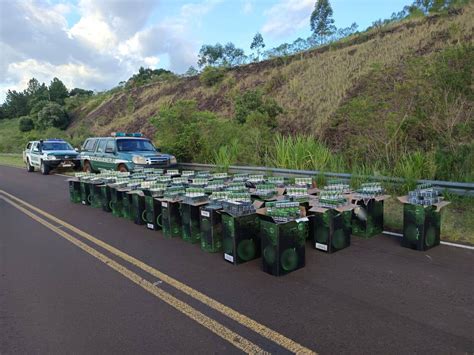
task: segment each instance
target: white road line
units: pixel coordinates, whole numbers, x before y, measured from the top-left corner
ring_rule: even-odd
[[[465,245],[449,242],[441,241],[440,243],[443,245],[445,245],[460,248],[471,250],[474,250],[474,246],[471,246]],[[403,234],[387,231],[383,231],[383,234],[394,236],[401,238],[403,237]]]

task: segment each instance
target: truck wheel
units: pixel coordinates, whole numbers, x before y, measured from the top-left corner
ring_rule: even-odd
[[[83,166],[83,171],[86,172],[91,173],[92,171],[91,166],[89,161],[84,161]]]
[[[27,171],[30,172],[34,172],[34,167],[31,165],[30,164],[29,159],[27,159],[26,166]]]
[[[50,170],[49,166],[48,166],[42,161],[41,160],[40,170],[43,175],[48,175]]]
[[[128,172],[128,171],[127,167],[123,164],[120,164],[117,169],[120,172]]]

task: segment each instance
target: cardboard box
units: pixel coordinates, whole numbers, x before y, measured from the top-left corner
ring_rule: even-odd
[[[309,212],[311,216],[310,221],[310,231],[313,248],[323,252],[332,253],[343,249],[350,246],[352,229],[351,224],[352,212],[354,205],[350,204],[336,209],[331,209],[315,206],[311,208]]]
[[[196,202],[194,203],[185,202],[181,202],[181,208],[182,230],[182,238],[186,241],[192,243],[199,243],[201,238],[200,219],[200,207],[205,205],[209,203],[208,199],[207,201]]]
[[[308,236],[309,226],[309,220],[306,216],[306,211],[304,207],[300,207],[302,217],[296,220],[280,223],[276,222],[271,216],[266,215],[266,208],[257,210],[260,220],[260,232],[262,256],[262,267],[263,271],[275,276],[282,276],[305,266],[305,243]]]
[[[240,216],[234,216],[226,212],[221,211],[223,230],[223,243],[224,259],[232,264],[237,265],[260,257],[261,251],[261,247],[259,233],[259,227],[260,221],[258,216],[256,213]]]
[[[205,205],[200,208],[200,219],[201,241],[201,249],[207,252],[213,253],[222,251],[222,218],[220,213],[218,212],[222,210],[222,205],[212,204]]]
[[[401,244],[404,247],[422,251],[427,250],[440,244],[440,232],[441,218],[440,214],[441,210],[451,202],[443,201],[431,206],[426,206],[415,204],[410,204],[408,201],[408,196],[397,197],[399,201],[404,204],[404,217],[403,236]]]
[[[181,237],[182,228],[181,226],[180,201],[178,200],[160,199],[162,212],[161,216],[162,222],[162,230],[164,237],[169,238],[177,237]]]
[[[384,220],[383,208],[385,200],[391,196],[389,195],[382,195],[371,198],[362,198],[356,194],[350,196],[352,203],[357,206],[353,209],[352,218],[352,234],[364,238],[370,238],[380,234],[383,232]]]

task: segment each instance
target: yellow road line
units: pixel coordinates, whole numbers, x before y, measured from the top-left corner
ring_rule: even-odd
[[[188,304],[176,298],[167,292],[157,287],[150,282],[108,257],[81,241],[22,207],[4,196],[0,196],[0,198],[41,224],[64,238],[81,249],[94,257],[144,289],[169,305],[206,328],[223,339],[227,341],[237,348],[247,353],[264,353],[263,349],[255,344],[192,307]]]
[[[277,344],[286,349],[294,353],[303,354],[317,354],[310,349],[305,347],[291,339],[248,317],[191,287],[154,268],[83,231],[30,204],[0,189],[0,192],[21,203],[42,215],[59,224],[65,227],[84,238],[154,276],[166,283],[215,310]]]

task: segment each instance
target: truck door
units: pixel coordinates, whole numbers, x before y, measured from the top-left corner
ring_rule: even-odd
[[[38,167],[40,166],[40,157],[41,153],[39,148],[40,148],[39,142],[34,142],[32,146],[32,148],[30,152],[30,161],[33,166]]]
[[[117,150],[115,142],[116,142],[115,139],[107,139],[106,143],[105,152],[104,156],[105,156],[107,161],[105,167],[110,170],[116,170],[115,162],[116,158]]]
[[[28,143],[25,150],[23,152],[23,160],[26,164],[27,158],[27,156],[30,151],[31,151],[32,143],[33,142],[28,142]]]
[[[97,143],[97,147],[94,160],[94,164],[93,165],[95,170],[102,169],[107,169],[107,166],[105,154],[106,139],[99,139]]]

